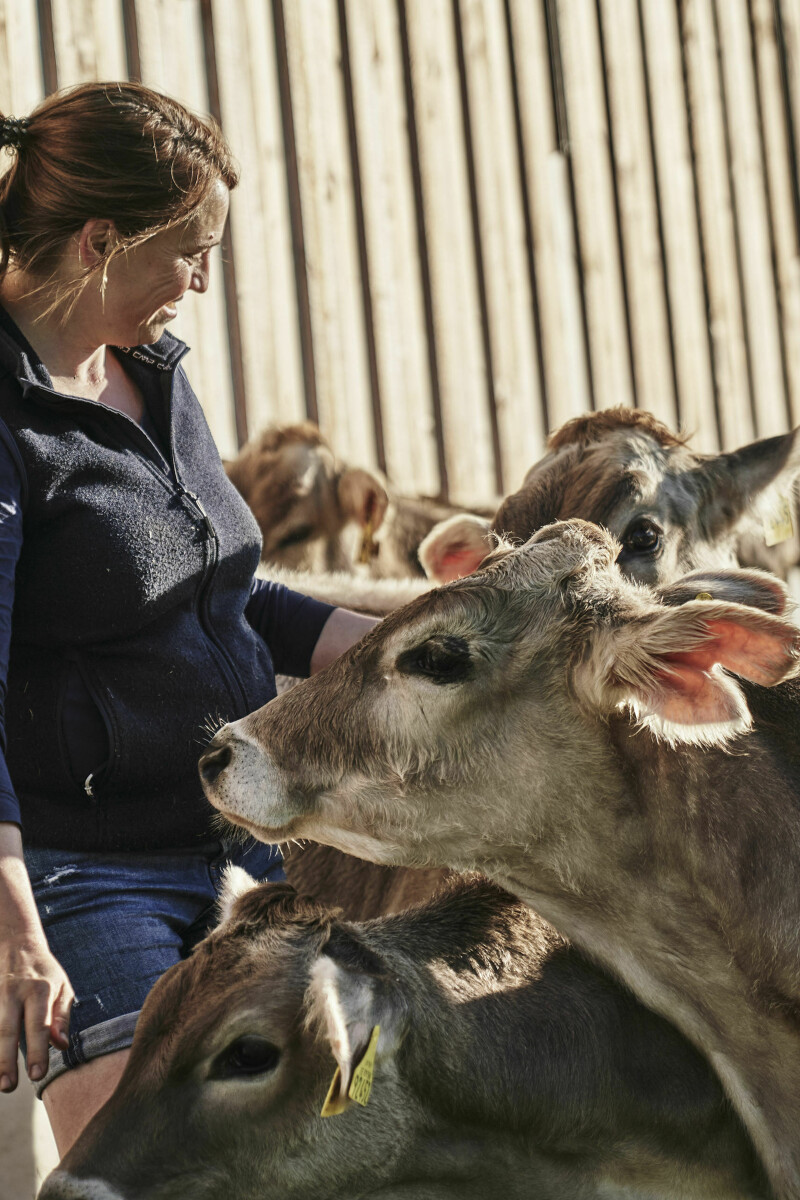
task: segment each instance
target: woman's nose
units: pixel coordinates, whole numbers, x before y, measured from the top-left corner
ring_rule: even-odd
[[[199,266],[193,271],[190,289],[202,294],[207,291],[209,284],[210,262],[210,252],[206,252],[202,256]]]

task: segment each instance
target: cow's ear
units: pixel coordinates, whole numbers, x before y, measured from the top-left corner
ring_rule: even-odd
[[[336,929],[312,967],[308,999],[309,1018],[318,1024],[329,1044],[337,1065],[322,1115],[337,1115],[352,1103],[351,1091],[355,1073],[370,1071],[374,1065],[391,1057],[400,1043],[405,1019],[405,1006],[388,972],[387,966],[377,955],[340,927]],[[362,1089],[361,1102],[366,1103],[369,1094]]]
[[[770,491],[793,493],[800,470],[800,428],[785,434],[760,440],[733,451],[709,458],[693,472],[698,484],[697,492],[701,496],[700,511],[707,534],[718,535],[735,527],[755,508],[757,512],[768,502]]]
[[[716,570],[696,570],[677,581],[654,590],[665,605],[678,606],[699,598],[739,604],[757,608],[775,615],[784,614],[791,604],[788,589],[782,581],[767,572],[732,568]]]
[[[217,900],[218,925],[222,925],[230,919],[236,901],[248,891],[259,886],[258,881],[251,877],[244,869],[230,862],[224,869],[221,886]]]
[[[389,503],[389,497],[385,487],[379,478],[370,472],[360,468],[345,468],[338,474],[336,483],[338,504],[346,522],[352,521],[364,526],[371,519],[373,530],[377,530],[383,522]]]
[[[584,701],[604,714],[627,704],[659,734],[674,742],[721,743],[750,726],[751,718],[740,685],[720,668],[764,686],[772,686],[795,673],[800,656],[800,631],[796,625],[752,608],[697,599],[677,608],[657,607],[638,613],[615,627],[597,629],[588,654],[575,672],[575,684]]]
[[[452,581],[472,573],[495,546],[496,540],[490,532],[490,522],[484,518],[473,514],[458,514],[436,524],[421,543],[418,549],[418,557],[427,577],[439,584]]]

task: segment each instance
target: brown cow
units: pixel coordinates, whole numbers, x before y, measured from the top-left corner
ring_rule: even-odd
[[[377,473],[340,464],[315,424],[310,421],[266,429],[251,439],[236,458],[224,463],[229,477],[251,508],[263,533],[262,561],[308,571],[352,571],[359,555],[361,532],[369,519],[375,532],[369,573],[376,578],[418,577],[423,574],[417,554],[419,544],[436,524],[457,513],[466,511],[433,498],[389,495],[387,482]],[[495,507],[476,516],[487,526]]]
[[[571,420],[550,436],[547,455],[530,469],[520,489],[502,501],[491,526],[499,534],[521,542],[552,521],[577,517],[604,526],[621,542],[620,567],[627,575],[650,584],[669,582],[694,569],[737,564],[765,567],[781,575],[800,561],[800,543],[788,524],[775,520],[776,489],[784,494],[790,509],[794,509],[793,486],[800,467],[800,439],[797,431],[753,443],[730,453],[707,455],[692,451],[686,441],[647,412],[618,407]],[[433,530],[420,547],[420,558],[431,577],[443,582],[470,573],[488,552],[484,530],[463,520]],[[781,541],[770,548],[765,546],[765,532]]]
[[[253,885],[236,871],[221,927],[157,983],[142,1010],[128,1066],[116,1091],[42,1189],[39,1200],[479,1200],[658,1200],[767,1200],[770,1192],[746,1135],[709,1068],[676,1031],[580,956],[537,916],[486,882],[459,883],[422,909],[363,925],[346,924],[332,911],[295,897],[285,885]],[[373,1085],[365,1107],[348,1100],[348,1085],[378,1025]],[[319,1114],[337,1065],[334,1099],[346,1110],[325,1120]]]
[[[776,700],[722,672],[720,666],[758,684],[775,685],[796,669],[800,631],[785,618],[721,600],[700,599],[673,608],[622,575],[615,561],[621,546],[597,526],[574,520],[545,528],[520,549],[500,547],[474,575],[429,593],[391,616],[324,672],[250,716],[221,730],[200,763],[208,796],[227,817],[265,840],[309,836],[376,861],[482,870],[531,904],[560,930],[624,980],[643,1002],[672,1021],[708,1057],[752,1136],[778,1197],[800,1198],[800,763],[796,735],[800,688],[785,684]],[[776,611],[785,604],[785,587],[768,575],[727,574],[721,595],[759,603],[759,591]],[[718,590],[708,574],[685,585],[703,595]],[[748,699],[759,719],[752,731]]]

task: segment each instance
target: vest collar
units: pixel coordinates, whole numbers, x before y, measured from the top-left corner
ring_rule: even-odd
[[[52,390],[52,382],[46,368],[7,312],[0,306],[0,366],[18,379],[20,383]],[[160,373],[173,371],[189,349],[188,345],[165,330],[158,342],[152,345],[144,345],[137,347],[114,347],[118,351],[133,358],[139,363]]]

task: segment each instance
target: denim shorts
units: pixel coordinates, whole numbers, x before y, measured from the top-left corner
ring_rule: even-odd
[[[214,842],[189,849],[144,853],[86,853],[34,848],[25,850],[25,861],[51,952],[67,973],[75,993],[70,1022],[68,1047],[64,1052],[50,1047],[48,1074],[34,1086],[38,1096],[55,1077],[92,1059],[131,1046],[137,1016],[152,985],[168,968],[185,957],[215,924],[215,905],[225,864],[234,862],[259,881],[285,879],[279,848],[249,840],[243,843]]]

